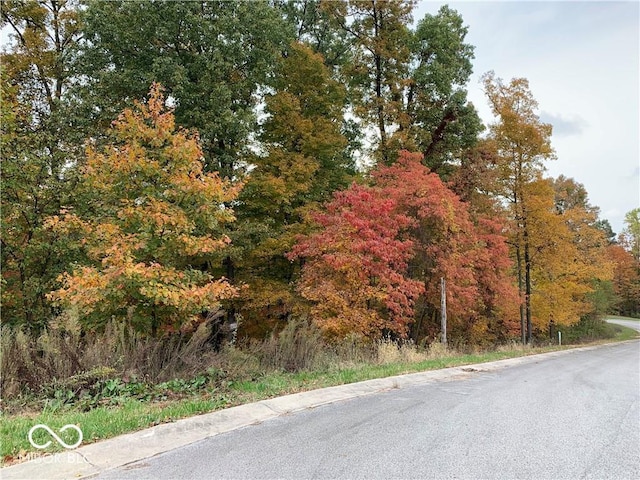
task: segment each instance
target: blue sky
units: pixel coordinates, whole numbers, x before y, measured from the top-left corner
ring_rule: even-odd
[[[624,213],[640,205],[640,112],[639,101],[640,79],[639,71],[640,57],[640,2],[525,2],[519,1],[485,2],[481,1],[447,2],[421,0],[413,13],[416,21],[428,13],[433,14],[445,3],[459,12],[469,30],[466,41],[475,46],[474,74],[468,87],[469,97],[486,123],[493,119],[479,81],[481,75],[491,69],[506,82],[515,77],[527,77],[534,97],[538,101],[541,119],[554,125],[553,144],[559,159],[547,164],[548,175],[556,177],[562,173],[585,185],[591,204],[601,207],[601,216],[608,219],[617,234],[622,230]]]

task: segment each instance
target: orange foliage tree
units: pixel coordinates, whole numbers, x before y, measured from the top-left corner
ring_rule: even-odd
[[[640,316],[640,265],[631,253],[622,246],[614,244],[608,247],[607,252],[614,266],[613,287],[616,298],[616,303],[614,307],[615,313],[636,317]]]
[[[531,229],[528,214],[529,209],[526,186],[542,177],[543,161],[556,158],[551,145],[552,126],[541,121],[536,112],[538,105],[530,91],[528,81],[523,78],[514,78],[507,85],[492,72],[483,75],[483,84],[494,115],[498,119],[489,126],[489,140],[496,153],[497,190],[507,203],[511,229],[510,242],[513,248],[519,291],[524,300],[520,308],[521,331],[522,342],[532,342],[532,260]]]
[[[147,103],[136,103],[135,109],[126,109],[112,125],[113,144],[99,151],[89,146],[78,192],[87,199],[84,212],[64,211],[48,220],[47,226],[58,234],[80,244],[86,253],[87,262],[60,276],[62,287],[50,294],[50,298],[63,307],[75,309],[88,327],[99,327],[112,318],[128,322],[141,331],[153,334],[184,327],[197,320],[203,312],[217,309],[221,300],[234,296],[238,291],[223,278],[212,278],[202,266],[213,259],[229,240],[220,233],[223,225],[234,220],[233,213],[226,205],[237,197],[239,187],[230,185],[216,174],[203,172],[202,154],[197,134],[176,128],[172,111],[166,109],[161,87],[154,83]]]
[[[596,283],[609,281],[612,277],[612,267],[606,255],[606,236],[596,225],[598,211],[590,207],[586,200],[586,190],[582,201],[571,201],[567,194],[571,189],[584,188],[572,180],[562,177],[555,181],[544,179],[526,184],[523,191],[528,199],[525,212],[528,220],[532,287],[532,326],[539,331],[545,331],[551,318],[559,325],[568,325],[576,323],[583,317],[593,311],[592,295]]]

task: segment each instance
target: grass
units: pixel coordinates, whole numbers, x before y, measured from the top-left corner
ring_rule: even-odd
[[[640,332],[631,328],[619,325],[613,324],[606,324],[612,333],[614,341],[623,341],[632,340],[640,337]],[[631,321],[640,323],[640,318],[635,318],[622,316],[612,315],[608,315],[607,318],[612,319]]]
[[[613,327],[616,332],[616,340],[621,341],[632,340],[640,337],[640,334],[636,330],[626,327],[617,325]]]
[[[515,346],[501,351],[476,354],[459,354],[442,352],[437,357],[416,362],[401,361],[376,365],[364,364],[346,368],[336,368],[323,371],[305,371],[293,373],[281,372],[268,373],[254,380],[229,382],[224,388],[193,393],[186,398],[160,401],[151,401],[128,398],[117,405],[97,407],[85,412],[79,411],[71,406],[50,408],[38,413],[4,416],[0,417],[0,435],[3,439],[1,450],[4,465],[32,458],[42,453],[30,445],[27,436],[29,429],[36,424],[47,424],[55,433],[66,424],[79,425],[84,435],[83,445],[159,424],[173,421],[195,415],[282,395],[383,377],[510,358],[553,350],[559,347],[534,348]],[[37,431],[34,435],[34,440],[41,444],[48,440],[46,431]],[[45,452],[50,453],[64,450],[57,442],[52,442]],[[61,436],[69,444],[76,442],[75,433],[71,430],[66,432],[69,436]]]
[[[6,464],[32,457],[39,452],[28,442],[27,433],[35,424],[46,424],[67,443],[72,445],[77,439],[77,435],[72,429],[59,434],[61,427],[68,424],[79,425],[83,433],[83,444],[89,443],[159,424],[211,411],[224,407],[226,403],[220,399],[210,399],[198,396],[193,398],[168,403],[166,405],[142,402],[137,400],[128,400],[116,407],[101,407],[85,412],[70,410],[51,412],[44,412],[34,416],[17,416],[0,419],[0,436],[3,440],[1,449]],[[33,434],[34,441],[41,445],[51,438],[44,430],[36,430]],[[47,453],[60,451],[64,449],[55,441],[46,449]]]
[[[210,369],[188,380],[172,380],[159,383],[125,382],[119,379],[99,379],[94,385],[92,395],[74,398],[67,390],[62,390],[62,399],[23,399],[24,405],[10,415],[5,412],[0,415],[0,430],[2,463],[6,465],[63,450],[55,441],[45,451],[37,450],[28,442],[27,433],[35,424],[46,424],[56,433],[63,425],[74,424],[81,428],[84,436],[83,445],[156,425],[233,406],[308,390],[403,374],[492,361],[552,351],[572,347],[566,346],[527,347],[517,344],[501,347],[494,351],[470,354],[448,350],[437,344],[425,351],[412,346],[400,346],[388,341],[377,344],[372,356],[360,355],[357,359],[351,354],[339,361],[326,362],[322,358],[290,373],[281,367],[268,369],[256,369],[256,357],[235,349],[227,353],[225,358],[234,360],[223,368]],[[606,325],[613,338],[606,341],[622,341],[638,338],[638,331],[617,325]],[[34,440],[41,444],[50,439],[44,430],[34,433]],[[69,444],[76,442],[71,429],[63,438]],[[269,350],[261,352],[271,358]]]

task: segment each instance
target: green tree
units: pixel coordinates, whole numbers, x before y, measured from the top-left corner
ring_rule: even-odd
[[[377,136],[375,146],[376,160],[388,165],[396,159],[400,150],[421,151],[425,164],[445,179],[451,174],[465,150],[473,146],[483,126],[475,109],[467,100],[466,84],[472,72],[473,47],[465,41],[467,30],[459,13],[444,5],[436,15],[427,15],[419,21],[415,30],[411,30],[413,1],[382,0],[369,2],[355,0],[351,2],[326,2],[321,6],[333,19],[334,27],[347,34],[346,40],[352,43],[352,56],[345,56],[339,72],[349,85],[354,114],[375,131]]]
[[[352,47],[352,57],[342,70],[342,75],[349,83],[355,114],[377,130],[376,149],[378,160],[385,164],[391,164],[395,159],[398,148],[393,146],[391,139],[393,127],[399,123],[402,112],[402,92],[408,72],[408,65],[411,53],[411,33],[409,26],[412,21],[412,11],[415,4],[414,0],[349,0],[341,2],[327,2],[322,5],[337,25],[348,34]]]
[[[78,67],[86,77],[84,95],[87,107],[106,123],[133,100],[143,97],[152,81],[160,82],[167,89],[167,95],[175,104],[176,121],[180,125],[199,130],[205,158],[205,170],[211,172],[216,171],[226,178],[237,178],[246,166],[244,159],[257,127],[256,110],[262,95],[273,77],[273,68],[295,33],[284,22],[280,12],[265,1],[238,2],[218,1],[158,2],[102,1],[88,0],[85,13],[85,39]]]
[[[100,328],[111,318],[130,323],[140,331],[154,335],[162,331],[191,327],[203,318],[203,313],[218,310],[221,300],[234,296],[238,291],[223,278],[214,278],[199,267],[204,262],[216,257],[229,241],[221,232],[222,225],[234,220],[232,211],[224,206],[237,197],[237,189],[214,173],[204,173],[198,135],[181,129],[176,131],[173,113],[166,110],[160,87],[154,84],[147,104],[137,103],[134,110],[126,109],[112,126],[112,145],[99,150],[89,147],[79,189],[87,202],[83,209],[63,211],[47,220],[47,227],[71,243],[75,243],[86,252],[88,261],[61,276],[62,287],[49,296],[63,307],[76,309],[86,328]]]
[[[418,24],[413,35],[410,71],[403,96],[405,100],[404,113],[401,117],[397,133],[398,141],[406,147],[423,153],[425,165],[445,179],[451,175],[454,161],[460,159],[464,151],[474,146],[478,135],[484,128],[474,107],[467,100],[466,86],[472,73],[473,46],[464,42],[469,28],[463,26],[463,18],[454,10],[445,5],[434,15],[427,14]]]
[[[305,44],[315,52],[322,55],[325,63],[332,71],[338,67],[343,66],[351,56],[351,45],[346,31],[336,27],[335,23],[331,21],[331,17],[323,4],[327,4],[322,0],[288,0],[276,5],[282,12],[285,19],[295,30],[295,40]]]
[[[620,236],[620,241],[622,245],[630,251],[636,260],[636,261],[640,263],[640,207],[627,212],[624,219],[624,228]]]

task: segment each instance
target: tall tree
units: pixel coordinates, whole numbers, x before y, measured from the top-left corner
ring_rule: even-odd
[[[287,0],[275,4],[283,13],[285,20],[292,25],[295,31],[295,40],[306,45],[315,52],[322,55],[326,64],[332,71],[346,63],[351,56],[351,43],[348,38],[349,34],[341,28],[337,28],[326,8],[323,7],[323,0]]]
[[[390,164],[396,157],[395,152],[399,149],[391,144],[391,136],[394,126],[398,124],[402,110],[402,92],[408,72],[408,64],[410,57],[412,11],[415,5],[415,0],[348,0],[341,2],[326,2],[322,4],[333,20],[342,30],[348,33],[352,41],[353,57],[343,70],[343,75],[349,82],[355,106],[354,113],[376,129],[378,137],[376,143],[378,159],[384,164]]]
[[[533,327],[545,332],[547,323],[552,319],[558,324],[570,325],[601,308],[594,303],[596,288],[612,279],[612,268],[606,254],[607,241],[602,231],[595,226],[597,215],[596,210],[588,204],[585,188],[572,180],[563,177],[555,181],[546,179],[529,183],[525,187],[530,252],[532,288],[531,298]]]
[[[445,179],[451,174],[464,151],[474,145],[483,126],[475,109],[467,100],[465,86],[472,72],[473,47],[465,41],[467,30],[459,13],[444,5],[436,15],[427,15],[411,30],[412,12],[415,2],[390,0],[370,1],[355,0],[351,2],[325,2],[320,5],[334,20],[334,25],[348,34],[347,39],[351,41],[353,53],[342,66],[341,73],[348,81],[354,105],[353,113],[378,134],[375,145],[376,160],[384,164],[393,163],[401,149],[422,152],[425,164]]]
[[[332,72],[324,65],[322,56],[303,44],[293,43],[280,63],[274,83],[274,92],[265,97],[265,120],[259,138],[264,151],[251,157],[252,169],[249,174],[237,208],[239,218],[237,231],[233,234],[237,252],[229,260],[235,264],[237,278],[252,286],[239,306],[246,325],[252,322],[252,329],[268,330],[277,319],[286,318],[295,302],[291,286],[294,268],[283,256],[293,245],[296,235],[304,230],[303,221],[305,212],[318,203],[329,199],[333,192],[346,187],[355,174],[355,168],[347,153],[347,140],[342,133],[342,118],[346,100],[345,88],[330,77]]]
[[[113,144],[99,150],[89,147],[79,189],[87,203],[83,207],[61,212],[48,220],[47,225],[54,233],[81,247],[86,253],[88,259],[61,277],[62,287],[51,294],[51,298],[64,307],[76,309],[87,328],[100,328],[110,317],[127,322],[140,331],[154,335],[162,331],[188,327],[202,319],[202,314],[219,308],[221,300],[234,296],[237,290],[223,278],[213,278],[199,267],[216,256],[229,240],[221,232],[221,225],[234,220],[232,210],[223,207],[237,197],[237,189],[214,173],[204,173],[198,135],[184,130],[176,130],[173,112],[166,110],[160,86],[152,86],[148,103],[136,103],[135,109],[126,109],[112,126]]]
[[[86,39],[79,64],[86,78],[86,100],[92,111],[107,122],[134,99],[142,98],[152,82],[159,81],[167,90],[167,95],[174,103],[177,124],[190,128],[197,128],[200,133],[207,171],[216,171],[227,178],[236,178],[247,164],[244,160],[251,137],[256,128],[256,110],[262,94],[269,84],[279,57],[295,34],[284,22],[280,12],[266,1],[238,2],[216,1],[160,2],[99,1],[89,0],[84,14]]]
[[[523,343],[532,341],[532,318],[531,305],[532,283],[532,264],[531,227],[528,215],[530,211],[526,186],[542,177],[543,161],[556,158],[550,142],[552,126],[541,122],[536,112],[538,106],[530,91],[528,81],[523,78],[516,78],[506,85],[490,71],[483,78],[484,88],[494,115],[498,120],[490,126],[489,135],[495,146],[498,160],[499,192],[509,204],[512,223],[511,238],[515,259],[519,290],[524,299],[521,309],[521,335]]]
[[[589,315],[598,315],[606,313],[610,310],[613,299],[611,293],[611,281],[613,277],[613,265],[607,253],[607,247],[610,242],[610,235],[603,226],[609,223],[599,218],[599,208],[590,204],[588,200],[588,194],[584,186],[572,179],[562,175],[552,181],[554,193],[556,211],[569,233],[568,239],[574,247],[576,254],[571,263],[565,269],[564,275],[573,281],[587,288],[587,294],[582,298],[573,298],[577,306],[582,309],[582,316]],[[571,257],[563,255],[562,259],[566,261]]]
[[[73,257],[70,251],[60,244],[43,227],[44,219],[72,201],[76,165],[82,158],[82,149],[73,129],[68,128],[70,117],[68,88],[72,80],[71,62],[74,48],[81,35],[76,2],[59,0],[37,1],[3,1],[0,26],[10,36],[10,42],[0,56],[2,99],[0,106],[2,113],[1,135],[2,163],[2,188],[0,192],[2,203],[1,257],[3,282],[2,295],[3,322],[25,324],[36,330],[46,325],[53,312],[44,295],[53,287],[56,277]]]
[[[460,159],[464,151],[474,146],[478,135],[484,127],[474,107],[467,100],[466,86],[472,73],[473,46],[464,42],[469,28],[463,26],[463,18],[454,10],[445,5],[434,15],[427,14],[418,23],[413,35],[410,68],[403,97],[405,103],[396,134],[397,142],[410,149],[415,149],[423,154],[425,164],[445,179],[451,174],[455,161]]]

